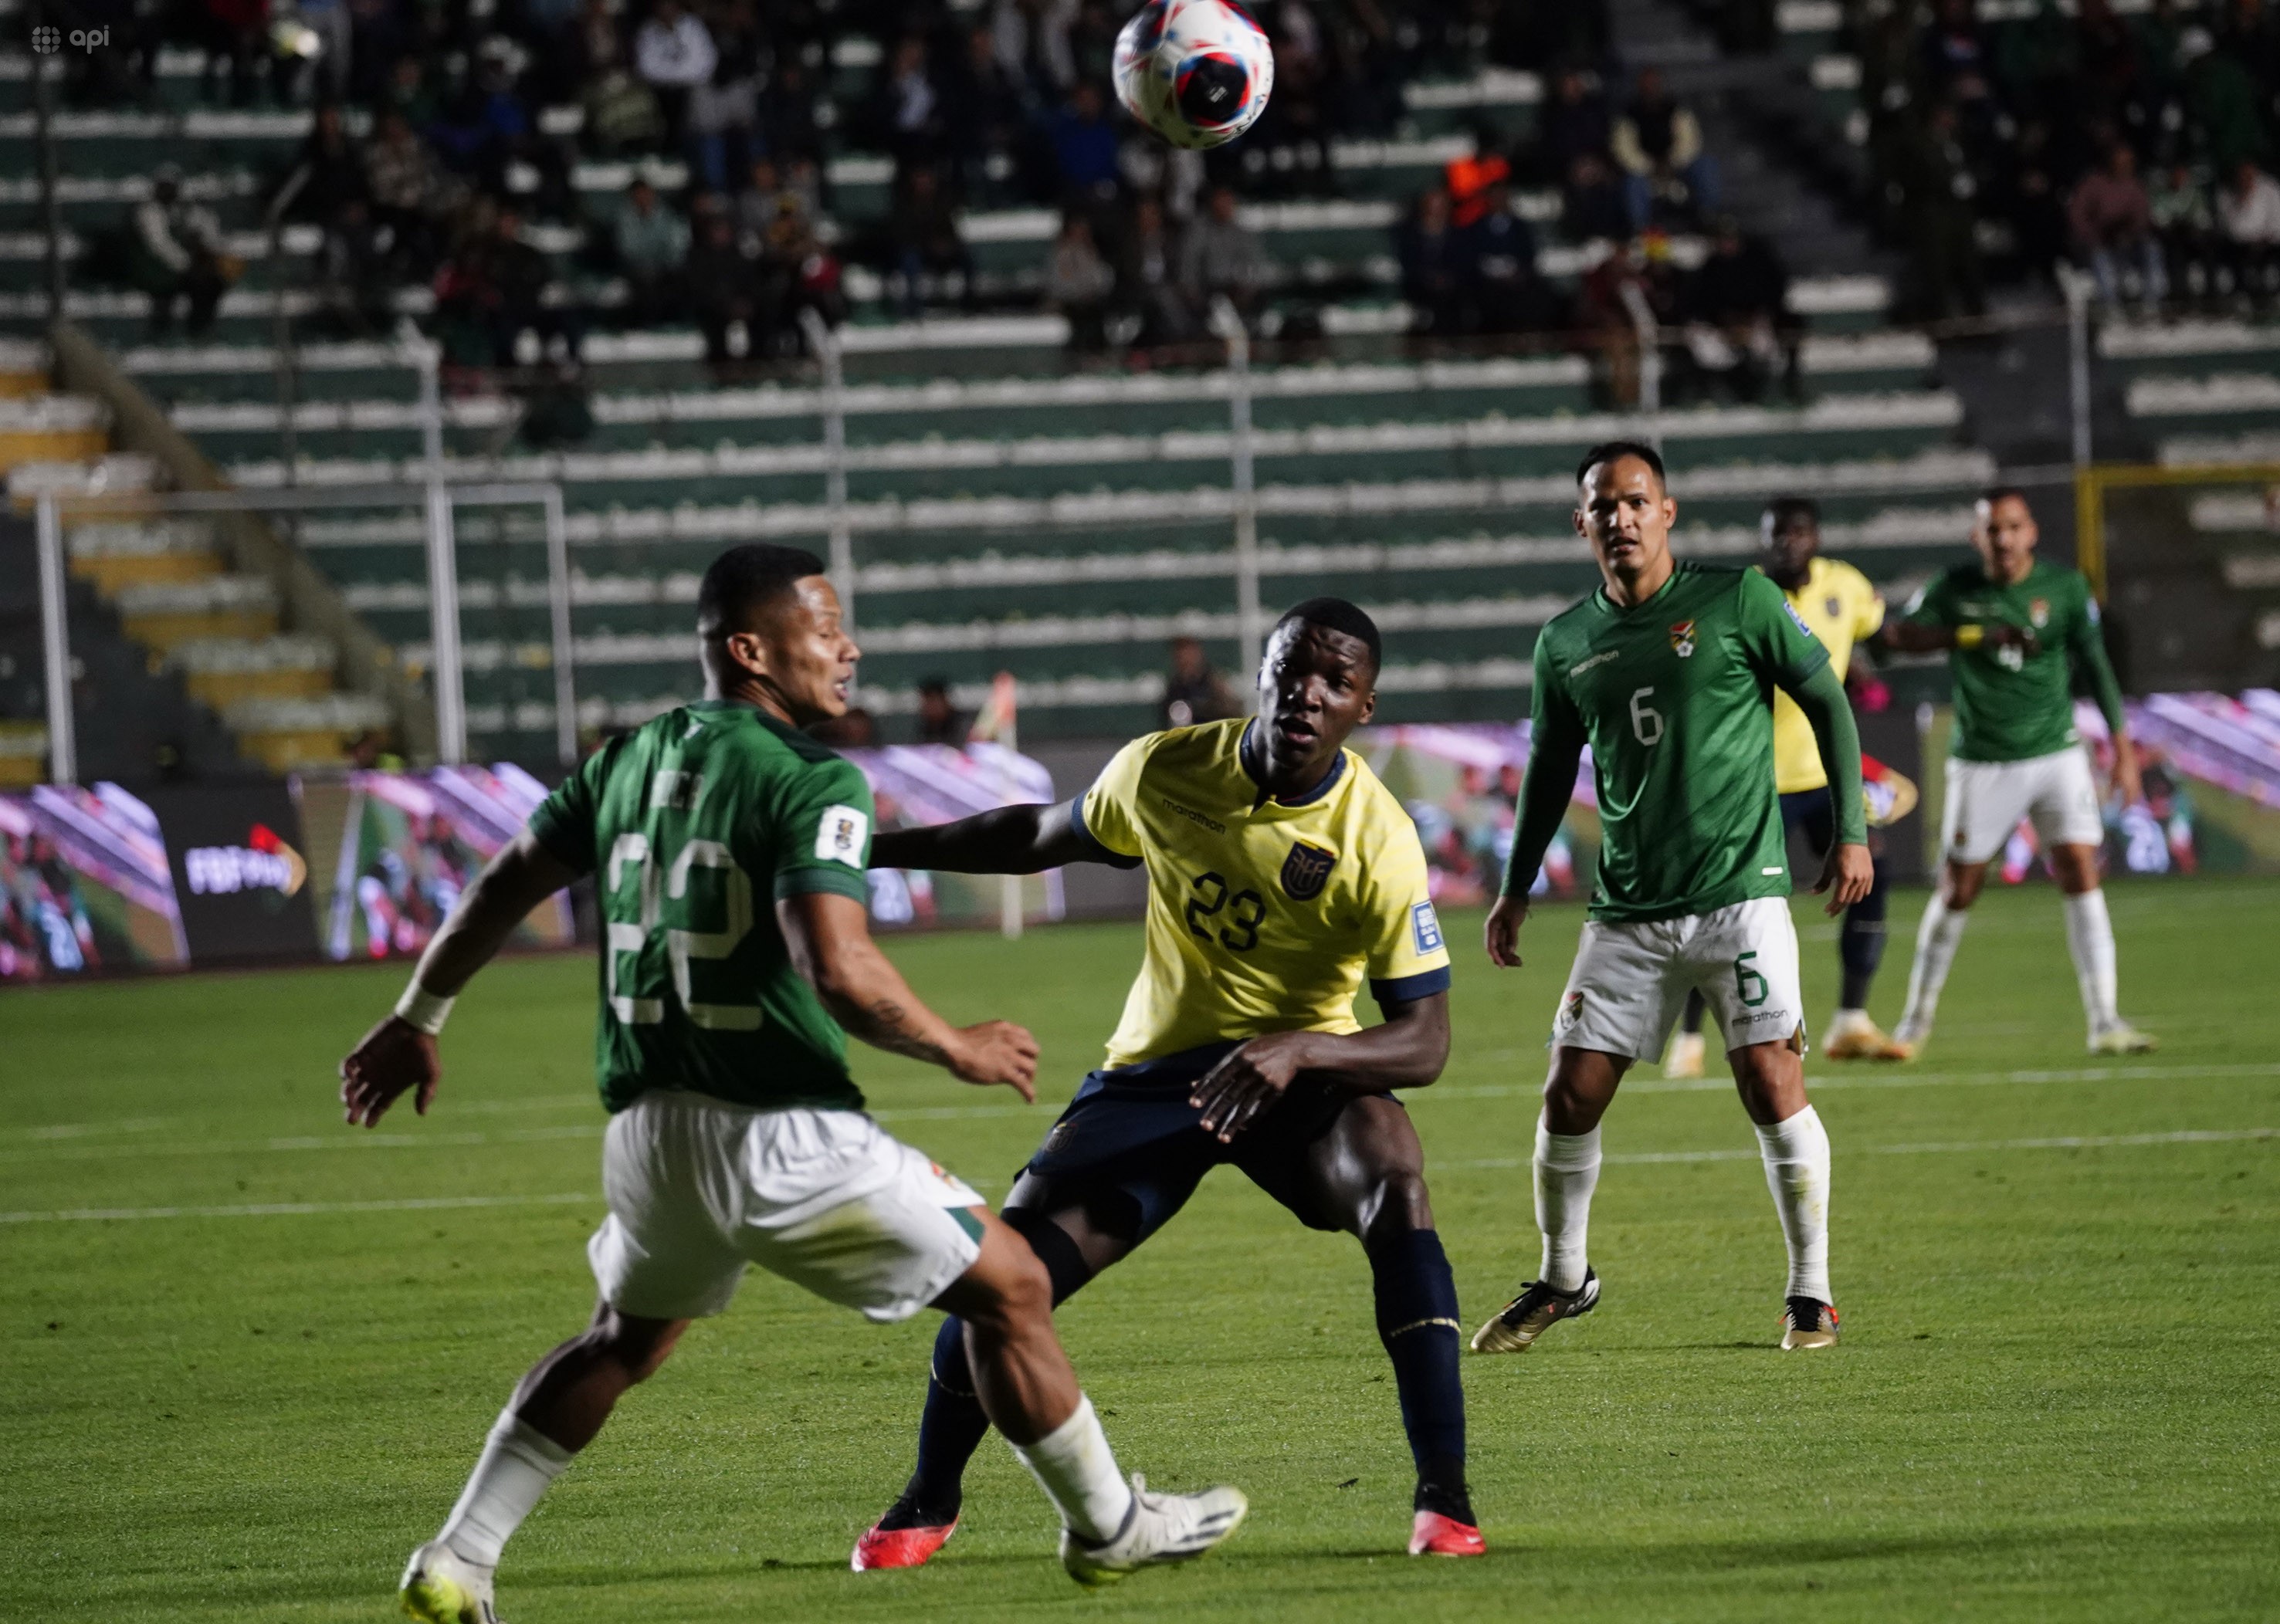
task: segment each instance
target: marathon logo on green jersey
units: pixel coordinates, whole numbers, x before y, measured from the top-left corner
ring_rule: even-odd
[[[1572,679],[1598,666],[1620,658],[1620,650],[1608,650],[1594,655],[1569,667],[1566,674]]]

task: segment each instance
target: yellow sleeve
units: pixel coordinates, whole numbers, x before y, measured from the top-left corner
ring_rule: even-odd
[[[1874,635],[1881,629],[1886,617],[1886,604],[1871,581],[1857,567],[1845,566],[1850,573],[1855,610],[1854,639],[1862,642]]]
[[[1375,829],[1360,894],[1364,937],[1368,943],[1367,970],[1372,993],[1381,1004],[1413,1000],[1447,990],[1451,981],[1450,957],[1430,895],[1427,863],[1413,822],[1388,794],[1382,824]]]
[[[1153,744],[1162,735],[1152,735],[1132,741],[1118,751],[1092,784],[1074,804],[1075,821],[1080,829],[1105,849],[1121,857],[1143,857],[1137,813],[1141,779]]]

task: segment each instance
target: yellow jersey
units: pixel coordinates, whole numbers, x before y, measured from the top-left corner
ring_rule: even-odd
[[[1784,594],[1799,619],[1827,649],[1830,667],[1841,681],[1845,676],[1855,643],[1875,634],[1883,623],[1886,605],[1873,585],[1852,565],[1817,556],[1811,561],[1805,583]],[[1826,788],[1828,780],[1812,730],[1795,702],[1777,689],[1773,702],[1774,746],[1777,792],[1786,794]]]
[[[1077,827],[1110,852],[1144,859],[1150,881],[1144,964],[1107,1050],[1107,1066],[1124,1066],[1214,1043],[1285,1031],[1358,1032],[1353,1001],[1366,974],[1380,1002],[1415,999],[1448,988],[1450,958],[1429,894],[1427,864],[1412,818],[1353,750],[1343,750],[1322,784],[1290,802],[1267,797],[1252,774],[1244,718],[1150,734],[1124,746],[1074,806]]]

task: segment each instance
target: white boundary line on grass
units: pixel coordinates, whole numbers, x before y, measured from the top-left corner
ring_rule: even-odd
[[[194,1218],[301,1216],[587,1203],[602,1199],[597,1193],[574,1192],[546,1195],[412,1198],[332,1203],[281,1203],[232,1205],[96,1209],[0,1212],[0,1225]],[[1854,1153],[1893,1155],[1984,1152],[2023,1150],[2116,1148],[2172,1144],[2261,1142],[2280,1139],[2280,1128],[2259,1128],[2238,1130],[2184,1130],[2168,1133],[2030,1138],[2009,1140],[1873,1146]],[[1606,1162],[1622,1164],[1690,1163],[1759,1159],[1756,1150],[1722,1149],[1694,1151],[1619,1153],[1606,1156]],[[1444,1162],[1444,1166],[1472,1170],[1512,1169],[1530,1165],[1520,1158]]]

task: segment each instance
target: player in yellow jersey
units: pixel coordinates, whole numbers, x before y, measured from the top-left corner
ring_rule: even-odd
[[[1810,499],[1786,497],[1769,503],[1761,518],[1760,569],[1782,588],[1795,614],[1828,650],[1831,669],[1845,679],[1856,644],[1874,635],[1883,626],[1886,605],[1872,583],[1850,564],[1822,557],[1818,509]],[[1883,951],[1888,881],[1880,842],[1871,835],[1876,881],[1868,895],[1846,911],[1839,938],[1843,991],[1822,1042],[1829,1059],[1900,1059],[1907,1057],[1866,1012],[1868,993]],[[1793,699],[1776,690],[1773,698],[1775,779],[1785,825],[1803,827],[1817,855],[1825,853],[1833,835],[1828,781],[1811,729]],[[1663,1069],[1668,1076],[1699,1077],[1704,1070],[1704,1000],[1698,991],[1690,996]],[[1871,824],[1888,822],[1914,804],[1914,787],[1881,765],[1867,788]]]
[[[1449,958],[1429,896],[1426,860],[1411,818],[1344,740],[1373,711],[1381,641],[1368,616],[1344,600],[1319,597],[1294,607],[1273,630],[1257,680],[1259,716],[1168,730],[1128,743],[1083,795],[1059,805],[1005,808],[945,826],[876,835],[873,865],[973,873],[1029,873],[1082,859],[1147,868],[1145,958],[1102,1066],[1086,1078],[1007,1197],[1005,1220],[1029,1238],[1062,1301],[1167,1222],[1213,1167],[1232,1163],[1310,1228],[1350,1232],[1362,1243],[1374,1277],[1378,1331],[1390,1358],[1417,1474],[1411,1554],[1479,1555],[1484,1549],[1466,1491],[1458,1298],[1430,1211],[1418,1135],[1391,1089],[1432,1083],[1447,1058]],[[937,1337],[913,1474],[903,1495],[856,1548],[857,1568],[916,1566],[930,1558],[956,1526],[964,1466],[987,1431],[959,1334]],[[1365,978],[1385,1019],[1364,1030],[1352,1008]]]

